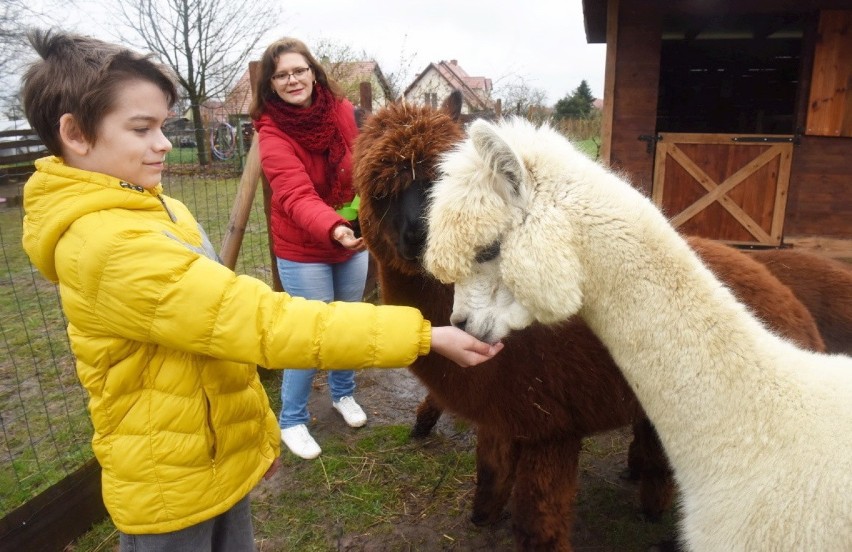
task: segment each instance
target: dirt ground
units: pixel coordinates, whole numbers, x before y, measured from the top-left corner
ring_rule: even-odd
[[[639,518],[636,507],[638,491],[636,484],[622,480],[619,476],[624,467],[630,435],[626,429],[596,436],[587,440],[581,460],[580,488],[572,540],[574,550],[608,552],[664,550],[673,530],[675,514],[668,514],[661,523],[648,523]],[[481,528],[469,522],[473,485],[471,476],[470,489],[456,500],[465,502],[456,515],[428,505],[429,497],[411,497],[416,502],[408,513],[400,513],[390,534],[342,535],[337,539],[336,550],[370,552],[452,550],[501,552],[514,550],[510,511],[497,525]],[[415,408],[426,393],[425,389],[407,369],[393,370],[368,370],[358,374],[356,397],[367,413],[369,425],[413,425]],[[346,437],[356,430],[346,427],[338,413],[332,409],[326,390],[322,381],[312,394],[309,407],[313,418],[309,429],[320,444],[332,436]],[[436,427],[437,434],[445,438],[424,440],[423,447],[446,446],[474,450],[476,437],[466,424],[445,413]],[[276,491],[269,486],[280,485],[289,479],[284,466],[284,472],[261,484],[254,492],[261,495]]]

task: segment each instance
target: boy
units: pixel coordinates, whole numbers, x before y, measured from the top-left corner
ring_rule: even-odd
[[[29,39],[41,58],[25,74],[22,92],[26,116],[53,156],[36,161],[36,172],[24,187],[24,247],[33,264],[49,279],[58,283],[79,378],[90,396],[89,408],[94,424],[93,450],[103,469],[103,497],[108,510],[121,535],[121,550],[254,550],[248,494],[258,481],[275,470],[280,447],[278,426],[257,375],[256,365],[334,368],[406,366],[431,348],[465,366],[485,361],[500,350],[451,327],[431,327],[415,309],[369,305],[363,303],[327,304],[276,293],[259,280],[237,275],[217,262],[212,246],[184,204],[163,195],[160,180],[165,156],[172,146],[160,130],[178,93],[170,74],[152,59],[110,43],[67,33],[33,31]]]

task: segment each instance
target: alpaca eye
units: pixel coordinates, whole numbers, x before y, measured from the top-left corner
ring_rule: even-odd
[[[475,257],[475,261],[478,263],[484,263],[492,260],[496,258],[500,253],[500,241],[496,241],[484,248],[478,251]]]

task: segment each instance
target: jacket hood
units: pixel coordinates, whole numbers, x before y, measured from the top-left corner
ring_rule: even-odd
[[[158,198],[162,191],[161,183],[149,190],[104,174],[86,171],[65,165],[61,158],[50,156],[35,161],[36,171],[25,184],[24,191],[23,247],[33,264],[43,276],[54,282],[58,281],[54,254],[58,241],[69,227],[78,219],[92,213],[117,207],[136,210],[164,210]]]
[[[253,125],[258,134],[262,128],[270,126],[276,128],[277,127],[270,117],[266,113],[262,113],[258,119],[253,120]]]

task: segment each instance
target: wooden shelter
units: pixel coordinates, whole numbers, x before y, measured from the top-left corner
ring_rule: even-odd
[[[793,237],[816,236],[841,239],[852,239],[852,0],[582,0],[588,43],[607,43],[601,154],[604,162],[625,173],[662,208],[680,230],[739,245],[778,246]]]

